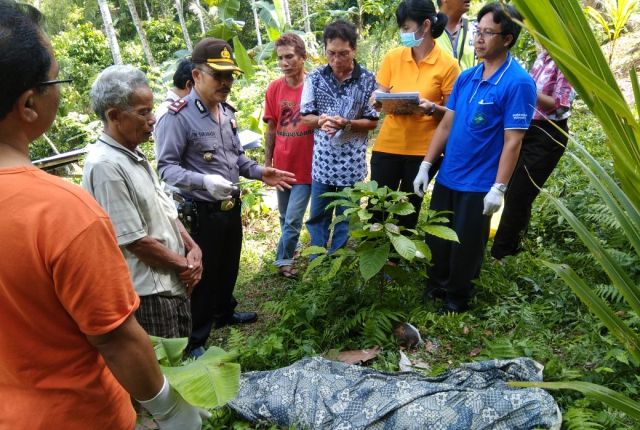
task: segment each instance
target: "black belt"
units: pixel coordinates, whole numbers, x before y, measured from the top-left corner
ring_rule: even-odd
[[[193,203],[195,203],[198,211],[203,212],[207,211],[210,212],[227,212],[231,211],[236,208],[240,208],[241,200],[235,197],[227,200],[220,200],[208,202],[204,201],[200,201],[194,200]]]

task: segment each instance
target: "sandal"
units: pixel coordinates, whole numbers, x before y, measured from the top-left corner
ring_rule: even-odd
[[[291,266],[281,266],[279,269],[279,274],[284,277],[290,279],[296,279],[297,277],[298,271]]]

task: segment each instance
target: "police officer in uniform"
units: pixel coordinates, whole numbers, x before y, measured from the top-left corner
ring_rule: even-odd
[[[234,107],[226,103],[236,73],[241,73],[235,62],[230,44],[218,39],[205,38],[196,45],[192,53],[194,88],[189,95],[173,103],[156,126],[158,169],[162,179],[179,190],[179,199],[184,199],[183,207],[190,213],[192,236],[202,250],[204,271],[199,287],[194,290],[191,300],[193,327],[188,349],[193,357],[201,355],[212,327],[253,322],[257,317],[256,312],[235,312],[236,302],[233,291],[238,273],[242,239],[242,230],[238,184],[239,176],[260,180],[281,190],[290,188],[295,179],[292,173],[261,166],[246,156],[239,141]]]

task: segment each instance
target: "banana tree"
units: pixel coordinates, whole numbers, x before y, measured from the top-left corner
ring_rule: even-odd
[[[603,126],[614,160],[615,173],[621,187],[578,142],[573,141],[568,155],[588,176],[592,185],[618,222],[633,249],[640,258],[640,153],[640,125],[623,96],[577,0],[539,0],[535,2],[524,0],[512,0],[525,19],[524,24],[534,36],[550,53],[556,63]],[[545,262],[544,264],[556,272],[628,352],[633,366],[640,366],[640,335],[614,312],[608,303],[599,297],[587,281],[583,279],[568,265]],[[640,287],[632,274],[625,271],[598,239],[558,198],[550,197],[551,201],[584,243],[620,294],[631,312],[640,316]],[[564,382],[536,383],[538,387],[552,389],[574,389],[617,409],[640,421],[640,404],[621,393],[593,384],[571,381]],[[631,72],[638,113],[640,113],[640,89],[635,71]],[[533,386],[529,383],[513,383],[518,386]]]

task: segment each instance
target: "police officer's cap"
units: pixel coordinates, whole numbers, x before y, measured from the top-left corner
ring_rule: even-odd
[[[226,42],[224,40],[212,38],[205,38],[198,42],[192,51],[191,60],[194,63],[206,64],[216,71],[222,71],[243,72],[237,65],[234,58],[231,46]]]

